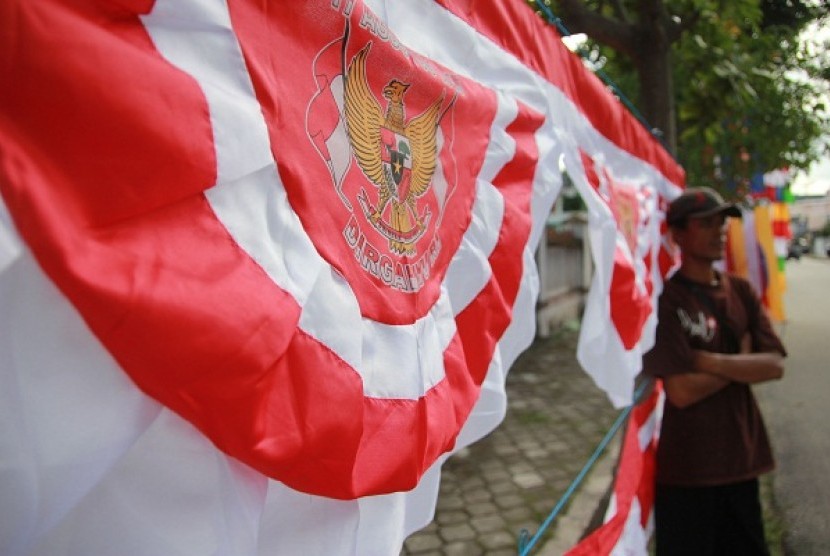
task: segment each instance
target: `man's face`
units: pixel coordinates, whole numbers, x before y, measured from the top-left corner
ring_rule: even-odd
[[[713,262],[719,260],[723,257],[726,235],[726,216],[721,213],[709,216],[696,218],[689,218],[685,229],[678,229],[674,231],[674,237],[682,252],[684,258],[691,257],[702,261]]]

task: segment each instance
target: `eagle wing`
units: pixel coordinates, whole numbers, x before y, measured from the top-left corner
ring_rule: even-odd
[[[382,166],[381,151],[381,134],[380,129],[384,120],[382,109],[369,87],[366,77],[366,59],[371,43],[369,43],[354,56],[348,68],[344,92],[344,109],[347,134],[357,161],[360,167],[369,180],[381,187],[386,187]]]
[[[410,196],[414,198],[419,197],[427,190],[436,168],[437,156],[437,128],[444,99],[443,94],[421,114],[413,118],[405,128],[405,132],[411,147],[413,160],[411,172]]]

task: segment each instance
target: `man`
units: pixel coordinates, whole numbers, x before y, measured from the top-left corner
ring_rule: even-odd
[[[750,385],[782,377],[785,351],[751,285],[743,279],[717,271],[713,264],[724,256],[726,217],[741,217],[739,208],[726,202],[711,188],[689,188],[668,206],[667,223],[681,254],[681,267],[666,283],[659,301],[659,318],[655,346],[644,358],[644,373],[663,379],[666,401],[657,458],[655,513],[657,555],[767,555],[759,497],[758,476],[773,469],[774,464],[765,427]]]

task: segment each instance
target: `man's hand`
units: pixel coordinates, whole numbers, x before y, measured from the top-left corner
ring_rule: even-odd
[[[668,376],[663,379],[666,396],[671,403],[677,407],[684,408],[692,405],[708,397],[728,385],[731,381],[715,375],[698,372],[692,372]]]
[[[739,354],[724,354],[698,350],[694,351],[693,372],[667,377],[664,381],[667,398],[677,407],[687,407],[713,394],[732,382],[751,384],[780,379],[783,375],[783,357],[776,352],[752,353],[752,342],[749,333],[741,338]]]
[[[735,354],[725,354],[699,351],[695,351],[695,368],[696,372],[720,377],[730,381],[752,384],[779,379],[783,376],[784,369],[783,364],[783,357],[778,352],[769,352],[757,353],[743,352]]]

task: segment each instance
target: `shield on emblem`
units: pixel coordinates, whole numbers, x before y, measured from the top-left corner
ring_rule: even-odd
[[[404,175],[404,172],[411,159],[409,146],[407,140],[404,138],[398,141],[397,150],[390,150],[390,160],[392,168],[392,174],[396,184],[400,185]]]
[[[409,180],[409,176],[412,166],[412,161],[411,150],[408,138],[387,128],[381,128],[381,135],[384,146],[382,157],[383,163],[386,166],[395,186],[396,195],[398,199],[402,199],[406,197]]]

